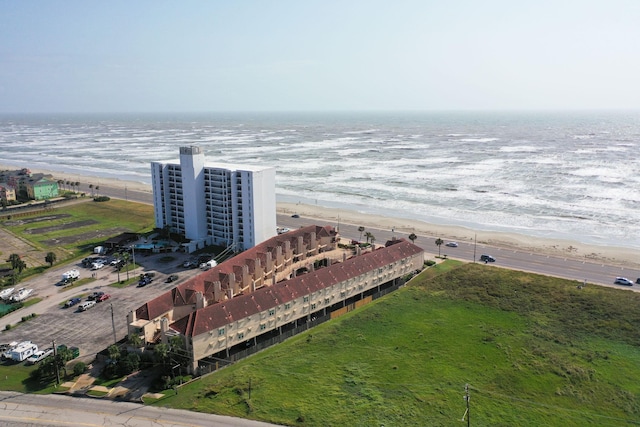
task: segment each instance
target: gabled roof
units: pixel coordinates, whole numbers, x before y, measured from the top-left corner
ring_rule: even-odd
[[[198,310],[190,315],[188,321],[181,319],[171,324],[171,328],[187,336],[196,336],[222,327],[230,323],[265,311],[305,295],[308,295],[346,280],[357,277],[365,273],[422,252],[422,249],[405,240],[399,240],[394,244],[347,260],[276,284],[270,287],[263,287],[248,295],[241,295],[226,301],[210,305]]]

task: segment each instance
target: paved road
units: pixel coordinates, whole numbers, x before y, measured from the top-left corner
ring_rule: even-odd
[[[470,242],[460,242],[457,248],[447,247],[443,244],[440,249],[442,255],[446,254],[450,258],[469,262],[478,261],[481,254],[490,254],[496,258],[496,266],[531,272],[583,282],[608,286],[623,289],[640,291],[640,284],[632,288],[613,284],[614,277],[625,276],[634,281],[640,276],[640,269],[609,265],[599,262],[569,258],[554,257],[536,253],[518,250],[503,249],[482,244],[476,244]],[[316,220],[302,217],[298,218],[282,215],[278,215],[278,225],[292,229],[317,223]],[[438,248],[435,244],[437,237],[420,235],[414,243],[425,250],[432,258],[438,255]],[[396,231],[367,228],[375,237],[378,244],[385,242],[394,236],[398,238],[408,238],[409,234]],[[357,225],[340,223],[339,228],[340,233],[344,238],[359,239],[360,235]]]
[[[458,248],[441,246],[440,251],[450,258],[473,262],[479,260],[480,254],[491,254],[497,259],[496,266],[531,272],[574,280],[624,289],[640,290],[640,286],[628,287],[613,284],[614,277],[624,276],[633,281],[640,277],[640,268],[611,265],[587,259],[579,260],[569,257],[563,258],[519,250],[511,250],[468,242],[459,242]],[[292,218],[288,215],[277,215],[278,226],[292,229],[317,223],[319,221],[308,218]],[[419,236],[415,243],[434,256],[439,252],[435,243],[436,237],[430,236]],[[393,237],[408,237],[408,233],[393,232],[389,230],[372,229],[366,228],[376,236],[376,242],[381,243]],[[344,224],[331,224],[339,227],[341,236],[357,240],[360,236],[358,225]],[[129,191],[126,196],[130,200],[145,203],[153,203],[152,192]],[[124,198],[124,191],[118,187],[101,186],[101,191],[113,197]]]
[[[0,426],[22,427],[33,426],[85,426],[89,427],[112,426],[145,427],[149,426],[170,427],[265,427],[276,425],[256,421],[188,411],[139,405],[134,403],[99,399],[79,398],[56,395],[29,395],[10,392],[0,392]]]

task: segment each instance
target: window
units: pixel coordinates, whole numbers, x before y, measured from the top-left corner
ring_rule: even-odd
[[[305,302],[309,302],[309,296],[304,296],[303,301]]]
[[[316,309],[316,304],[314,303],[311,304],[311,309],[314,310]]]
[[[329,298],[325,298],[324,302],[325,304],[329,304],[330,300]]]
[[[266,329],[266,324],[260,324],[260,329],[261,331]]]
[[[239,340],[243,339],[244,338],[244,334],[242,331],[240,334],[239,332],[237,336]]]
[[[225,334],[225,328],[219,328],[218,331],[218,335],[220,336],[224,336]]]
[[[269,309],[269,316],[271,316],[275,315],[275,309]]]
[[[285,309],[290,309],[291,307],[291,303],[285,303]]]

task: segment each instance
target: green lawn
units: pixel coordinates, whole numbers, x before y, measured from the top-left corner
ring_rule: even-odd
[[[640,296],[631,292],[592,286],[579,290],[574,282],[475,264],[446,263],[433,270],[429,270],[408,286],[357,311],[323,325],[180,389],[179,394],[162,399],[155,404],[263,420],[288,425],[313,426],[441,426],[458,425],[465,410],[464,385],[470,384],[472,425],[481,426],[541,426],[628,425],[640,421],[640,326]]]

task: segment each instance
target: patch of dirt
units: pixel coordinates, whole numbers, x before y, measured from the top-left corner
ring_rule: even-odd
[[[25,229],[24,232],[28,234],[42,234],[54,231],[56,231],[77,228],[83,227],[89,225],[98,224],[99,222],[95,220],[85,220],[81,221],[77,221],[69,223],[52,226],[37,228],[29,229]]]
[[[50,239],[43,241],[44,244],[50,246],[66,245],[82,241],[91,240],[99,238],[103,238],[110,237],[117,234],[130,231],[129,229],[118,227],[113,228],[91,231],[70,236],[63,237],[59,238]]]
[[[35,218],[7,221],[6,220],[4,224],[7,226],[16,226],[35,223],[40,222],[56,220],[72,216],[69,214],[58,214],[56,215],[49,215]]]

